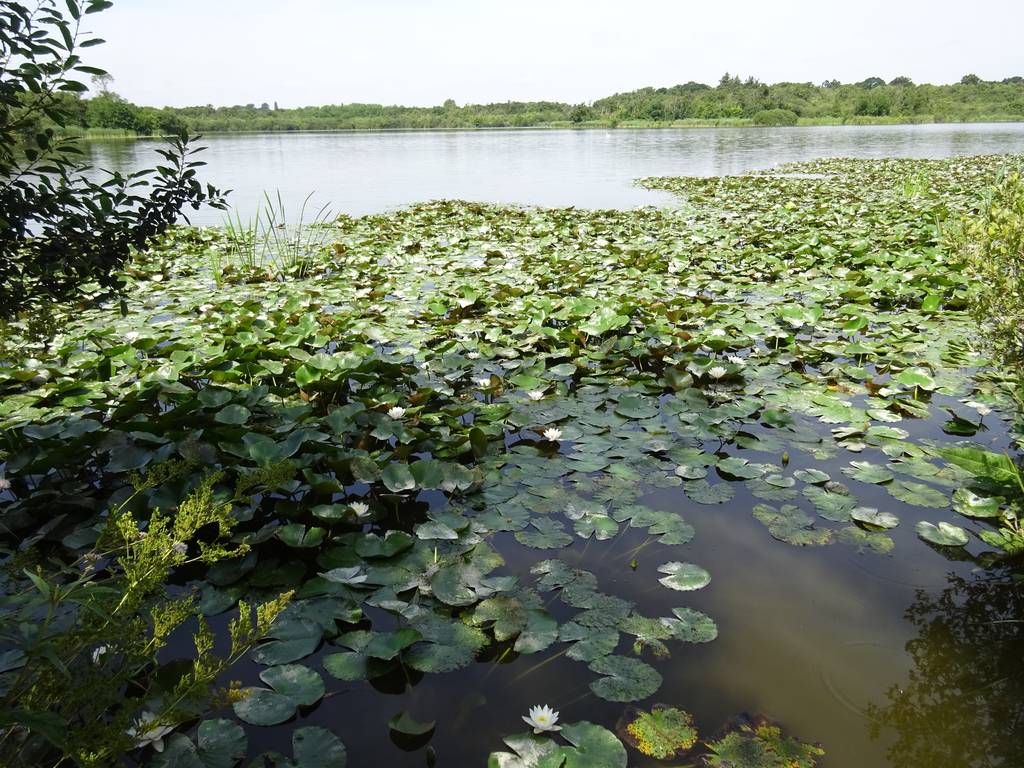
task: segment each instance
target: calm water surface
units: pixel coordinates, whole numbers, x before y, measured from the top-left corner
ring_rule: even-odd
[[[529,130],[221,135],[206,137],[204,178],[233,191],[230,200],[244,218],[253,215],[264,193],[279,190],[291,216],[311,192],[319,205],[330,204],[332,210],[357,215],[433,199],[446,198],[553,206],[620,208],[672,202],[669,193],[642,190],[632,180],[651,175],[711,175],[732,174],[792,161],[829,156],[860,157],[944,157],[952,155],[1024,152],[1024,123],[910,126],[616,130]],[[155,164],[154,141],[91,142],[92,162],[101,169],[133,170]],[[223,216],[214,210],[195,214],[196,223],[220,224]]]
[[[679,489],[653,490],[640,502],[680,513],[697,529],[695,544],[683,549],[645,542],[646,535],[632,528],[600,546],[578,540],[556,556],[596,573],[603,591],[635,601],[642,614],[661,617],[680,604],[703,610],[718,621],[720,638],[703,646],[674,643],[671,660],[655,662],[665,681],[653,700],[691,710],[704,737],[711,737],[730,718],[741,712],[761,713],[779,722],[792,734],[826,747],[823,768],[1020,768],[1024,763],[1024,676],[1020,586],[928,547],[915,536],[914,524],[921,519],[948,519],[950,515],[901,503],[880,488],[857,483],[858,500],[900,516],[892,555],[861,553],[846,545],[802,549],[774,541],[749,512],[758,501],[738,482],[735,501],[715,508],[693,504]],[[206,176],[236,190],[231,198],[244,216],[254,210],[261,190],[280,189],[288,205],[296,205],[313,189],[337,210],[358,214],[441,197],[536,204],[617,207],[664,202],[667,197],[637,189],[630,180],[645,175],[734,173],[819,156],[941,156],[1024,151],[1024,124],[910,127],[613,131],[529,131],[211,136]],[[519,658],[490,648],[472,667],[453,673],[345,684],[326,677],[330,696],[286,727],[250,730],[250,755],[269,748],[289,752],[290,728],[316,724],[335,730],[347,744],[351,765],[420,768],[426,764],[422,746],[393,742],[385,721],[400,711],[438,723],[432,742],[441,767],[484,766],[488,752],[501,748],[500,736],[524,730],[520,717],[532,704],[549,703],[569,722],[586,719],[611,727],[624,707],[598,699],[587,688],[594,674],[560,654],[558,645],[545,653]],[[708,588],[682,596],[657,584],[657,565],[674,559],[695,560],[714,574]],[[151,142],[92,144],[96,164],[127,170],[150,161]],[[537,557],[503,533],[492,542],[507,560],[509,571],[525,576]],[[914,438],[944,439],[939,418],[905,423]],[[975,440],[1001,452],[1010,443],[1005,426],[996,422]],[[245,663],[231,674],[257,685],[259,668]],[[871,448],[856,458],[885,464],[887,457]],[[370,610],[375,629],[386,629],[391,618]],[[730,446],[728,452],[760,462],[765,456]],[[835,478],[851,456],[838,456],[828,469]],[[794,455],[790,469],[823,465]],[[631,766],[655,765],[631,752]],[[422,499],[418,519],[437,498]],[[218,223],[219,214],[199,221]]]

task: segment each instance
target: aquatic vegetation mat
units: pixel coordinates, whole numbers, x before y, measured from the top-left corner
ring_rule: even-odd
[[[942,227],[970,214],[999,170],[1020,158],[984,157],[931,161],[819,161],[785,168],[803,175],[644,180],[680,196],[679,208],[626,211],[542,210],[445,201],[357,219],[341,218],[300,274],[224,265],[225,235],[214,230],[178,230],[132,266],[125,303],[73,311],[49,343],[9,337],[0,358],[0,426],[3,430],[2,540],[9,558],[19,549],[68,563],[92,552],[108,510],[131,497],[130,483],[175,460],[188,469],[135,495],[126,503],[141,520],[153,509],[170,510],[211,471],[223,472],[216,491],[237,523],[231,536],[246,554],[174,577],[208,617],[294,589],[290,604],[249,658],[263,670],[239,701],[199,723],[184,717],[166,746],[184,762],[232,765],[247,743],[231,713],[251,732],[333,704],[332,694],[460,670],[487,656],[528,669],[562,654],[589,671],[588,695],[616,703],[644,702],[658,692],[667,660],[685,665],[689,647],[716,640],[715,568],[694,522],[710,514],[751,529],[761,547],[848,547],[865,557],[898,556],[890,529],[907,525],[942,553],[992,562],[1016,551],[1017,464],[993,452],[985,432],[1012,419],[1011,377],[986,360],[965,310],[973,286],[962,262],[943,248]],[[549,736],[510,737],[491,765],[626,765],[626,748],[604,727],[581,721]],[[793,746],[766,726],[726,736],[709,746],[721,765],[812,765],[813,748]],[[336,718],[335,736],[312,726],[294,730],[294,759],[276,756],[277,765],[343,765],[346,727]],[[687,749],[676,710],[654,710],[633,730],[647,755]],[[391,730],[406,734],[421,715],[393,719]],[[652,588],[617,592],[626,573]],[[904,182],[923,173],[931,183],[909,195]],[[417,738],[448,727],[438,711]],[[670,610],[653,609],[652,594],[675,598]],[[602,567],[581,568],[585,555]]]

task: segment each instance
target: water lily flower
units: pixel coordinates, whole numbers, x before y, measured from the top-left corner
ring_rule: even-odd
[[[369,515],[370,509],[366,503],[360,502],[354,502],[349,505],[349,509],[355,514],[357,518],[363,518]]]
[[[991,413],[991,408],[983,404],[976,401],[969,401],[965,404],[969,407],[975,410],[979,415],[983,417]]]
[[[125,732],[136,741],[136,748],[143,748],[152,744],[155,751],[162,752],[164,748],[163,738],[174,730],[174,726],[162,726],[152,725],[157,716],[153,712],[145,711],[133,726]]]
[[[727,370],[723,367],[719,366],[711,367],[707,372],[709,376],[716,380],[723,378],[727,374]]]
[[[486,388],[491,386],[491,380],[490,376],[485,378],[480,378],[475,381],[481,388]]]
[[[733,364],[741,367],[746,364],[746,360],[739,356],[734,355],[730,355],[727,359]]]
[[[406,409],[398,406],[394,406],[388,410],[387,415],[394,420],[398,420],[402,418],[406,413]]]
[[[100,645],[92,651],[91,657],[93,664],[99,664],[101,659],[105,654],[109,652],[109,645]]]
[[[715,328],[711,330],[710,335],[714,337],[725,337],[727,334],[725,330],[720,328]]]
[[[544,398],[545,394],[543,390],[531,390],[526,393],[529,399],[533,401],[538,401]]]
[[[553,442],[559,441],[562,436],[562,430],[555,428],[549,428],[544,431],[543,435],[546,440]]]
[[[527,715],[522,718],[526,723],[532,727],[535,735],[538,735],[545,732],[555,732],[561,730],[561,726],[556,725],[559,717],[559,713],[546,705],[531,707]]]
[[[5,477],[0,476],[0,493],[11,489],[11,484],[9,480]]]

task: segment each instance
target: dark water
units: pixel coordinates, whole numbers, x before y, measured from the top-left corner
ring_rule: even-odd
[[[884,557],[838,543],[825,547],[794,547],[774,540],[749,512],[759,501],[738,481],[734,501],[711,507],[692,503],[679,488],[650,491],[639,503],[680,513],[697,529],[694,543],[682,548],[651,543],[644,532],[630,528],[610,542],[577,541],[552,555],[596,574],[602,591],[633,601],[644,615],[668,615],[682,604],[709,613],[719,625],[719,639],[703,645],[672,643],[672,658],[653,662],[665,680],[652,700],[690,710],[704,738],[709,738],[732,717],[743,712],[765,714],[802,740],[819,743],[828,751],[821,768],[1012,768],[1024,764],[1024,632],[1020,631],[1024,590],[1003,574],[952,559],[918,539],[913,528],[919,520],[955,519],[949,511],[910,506],[891,497],[882,487],[851,482],[860,503],[897,513],[901,525],[888,532],[897,546]],[[403,710],[422,721],[438,720],[432,740],[439,766],[484,766],[489,752],[502,748],[500,736],[524,731],[520,717],[531,706],[546,702],[570,722],[584,719],[613,727],[625,706],[596,698],[587,687],[594,677],[584,664],[563,657],[558,644],[544,653],[519,657],[492,646],[473,666],[450,674],[421,676],[414,671],[370,683],[342,683],[325,676],[330,696],[291,724],[273,729],[249,728],[251,754],[266,749],[284,749],[288,739],[283,729],[313,724],[331,728],[345,739],[352,765],[425,766],[424,745],[392,741],[385,721]],[[682,595],[658,585],[657,565],[680,558],[700,563],[712,573],[711,585]],[[530,583],[529,567],[543,557],[522,547],[507,533],[490,540],[507,561],[507,571]],[[878,449],[852,455],[843,452],[828,463],[795,454],[788,470],[814,466],[842,479],[841,469],[852,457],[883,464],[889,459]],[[941,419],[901,423],[916,439],[942,439]],[[996,450],[1009,442],[1005,426],[990,415],[990,430],[973,439]],[[762,462],[767,454],[726,447],[729,453]],[[631,766],[664,765],[630,751]],[[375,629],[388,629],[390,618],[370,610]],[[257,666],[234,670],[256,685]],[[548,605],[561,622],[560,603]],[[628,653],[625,636],[618,651]]]
[[[1024,151],[1024,124],[915,125],[911,126],[617,130],[529,130],[219,135],[205,138],[203,178],[233,191],[230,200],[244,218],[253,215],[265,192],[279,190],[291,218],[311,192],[319,205],[329,204],[334,211],[355,214],[377,212],[420,201],[444,198],[541,205],[619,208],[670,202],[668,193],[644,191],[633,184],[635,178],[654,175],[720,175],[821,157],[939,157]],[[130,171],[156,163],[155,141],[91,141],[92,163],[102,168]],[[220,224],[222,214],[207,210],[194,215],[197,223]]]

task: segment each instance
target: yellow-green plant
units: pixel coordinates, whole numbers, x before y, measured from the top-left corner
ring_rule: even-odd
[[[214,489],[222,474],[208,474],[170,516],[156,509],[140,521],[128,509],[129,499],[111,512],[94,548],[71,565],[39,564],[18,570],[10,560],[3,580],[6,594],[0,598],[0,765],[97,767],[118,764],[121,756],[138,745],[156,742],[177,725],[196,717],[213,703],[227,703],[241,695],[235,685],[215,691],[215,682],[265,634],[290,597],[290,592],[253,609],[240,602],[238,616],[229,623],[230,649],[225,655],[214,654],[214,633],[197,613],[191,596],[170,593],[166,582],[173,569],[236,557],[247,551],[247,544],[230,541],[235,522],[230,510],[245,488],[237,487],[231,501],[217,501]],[[158,654],[182,631],[184,622],[194,618],[198,627],[191,633],[195,653],[184,663],[165,664]],[[136,494],[179,477],[192,468],[187,462],[171,462],[152,468],[146,477],[132,477]]]

